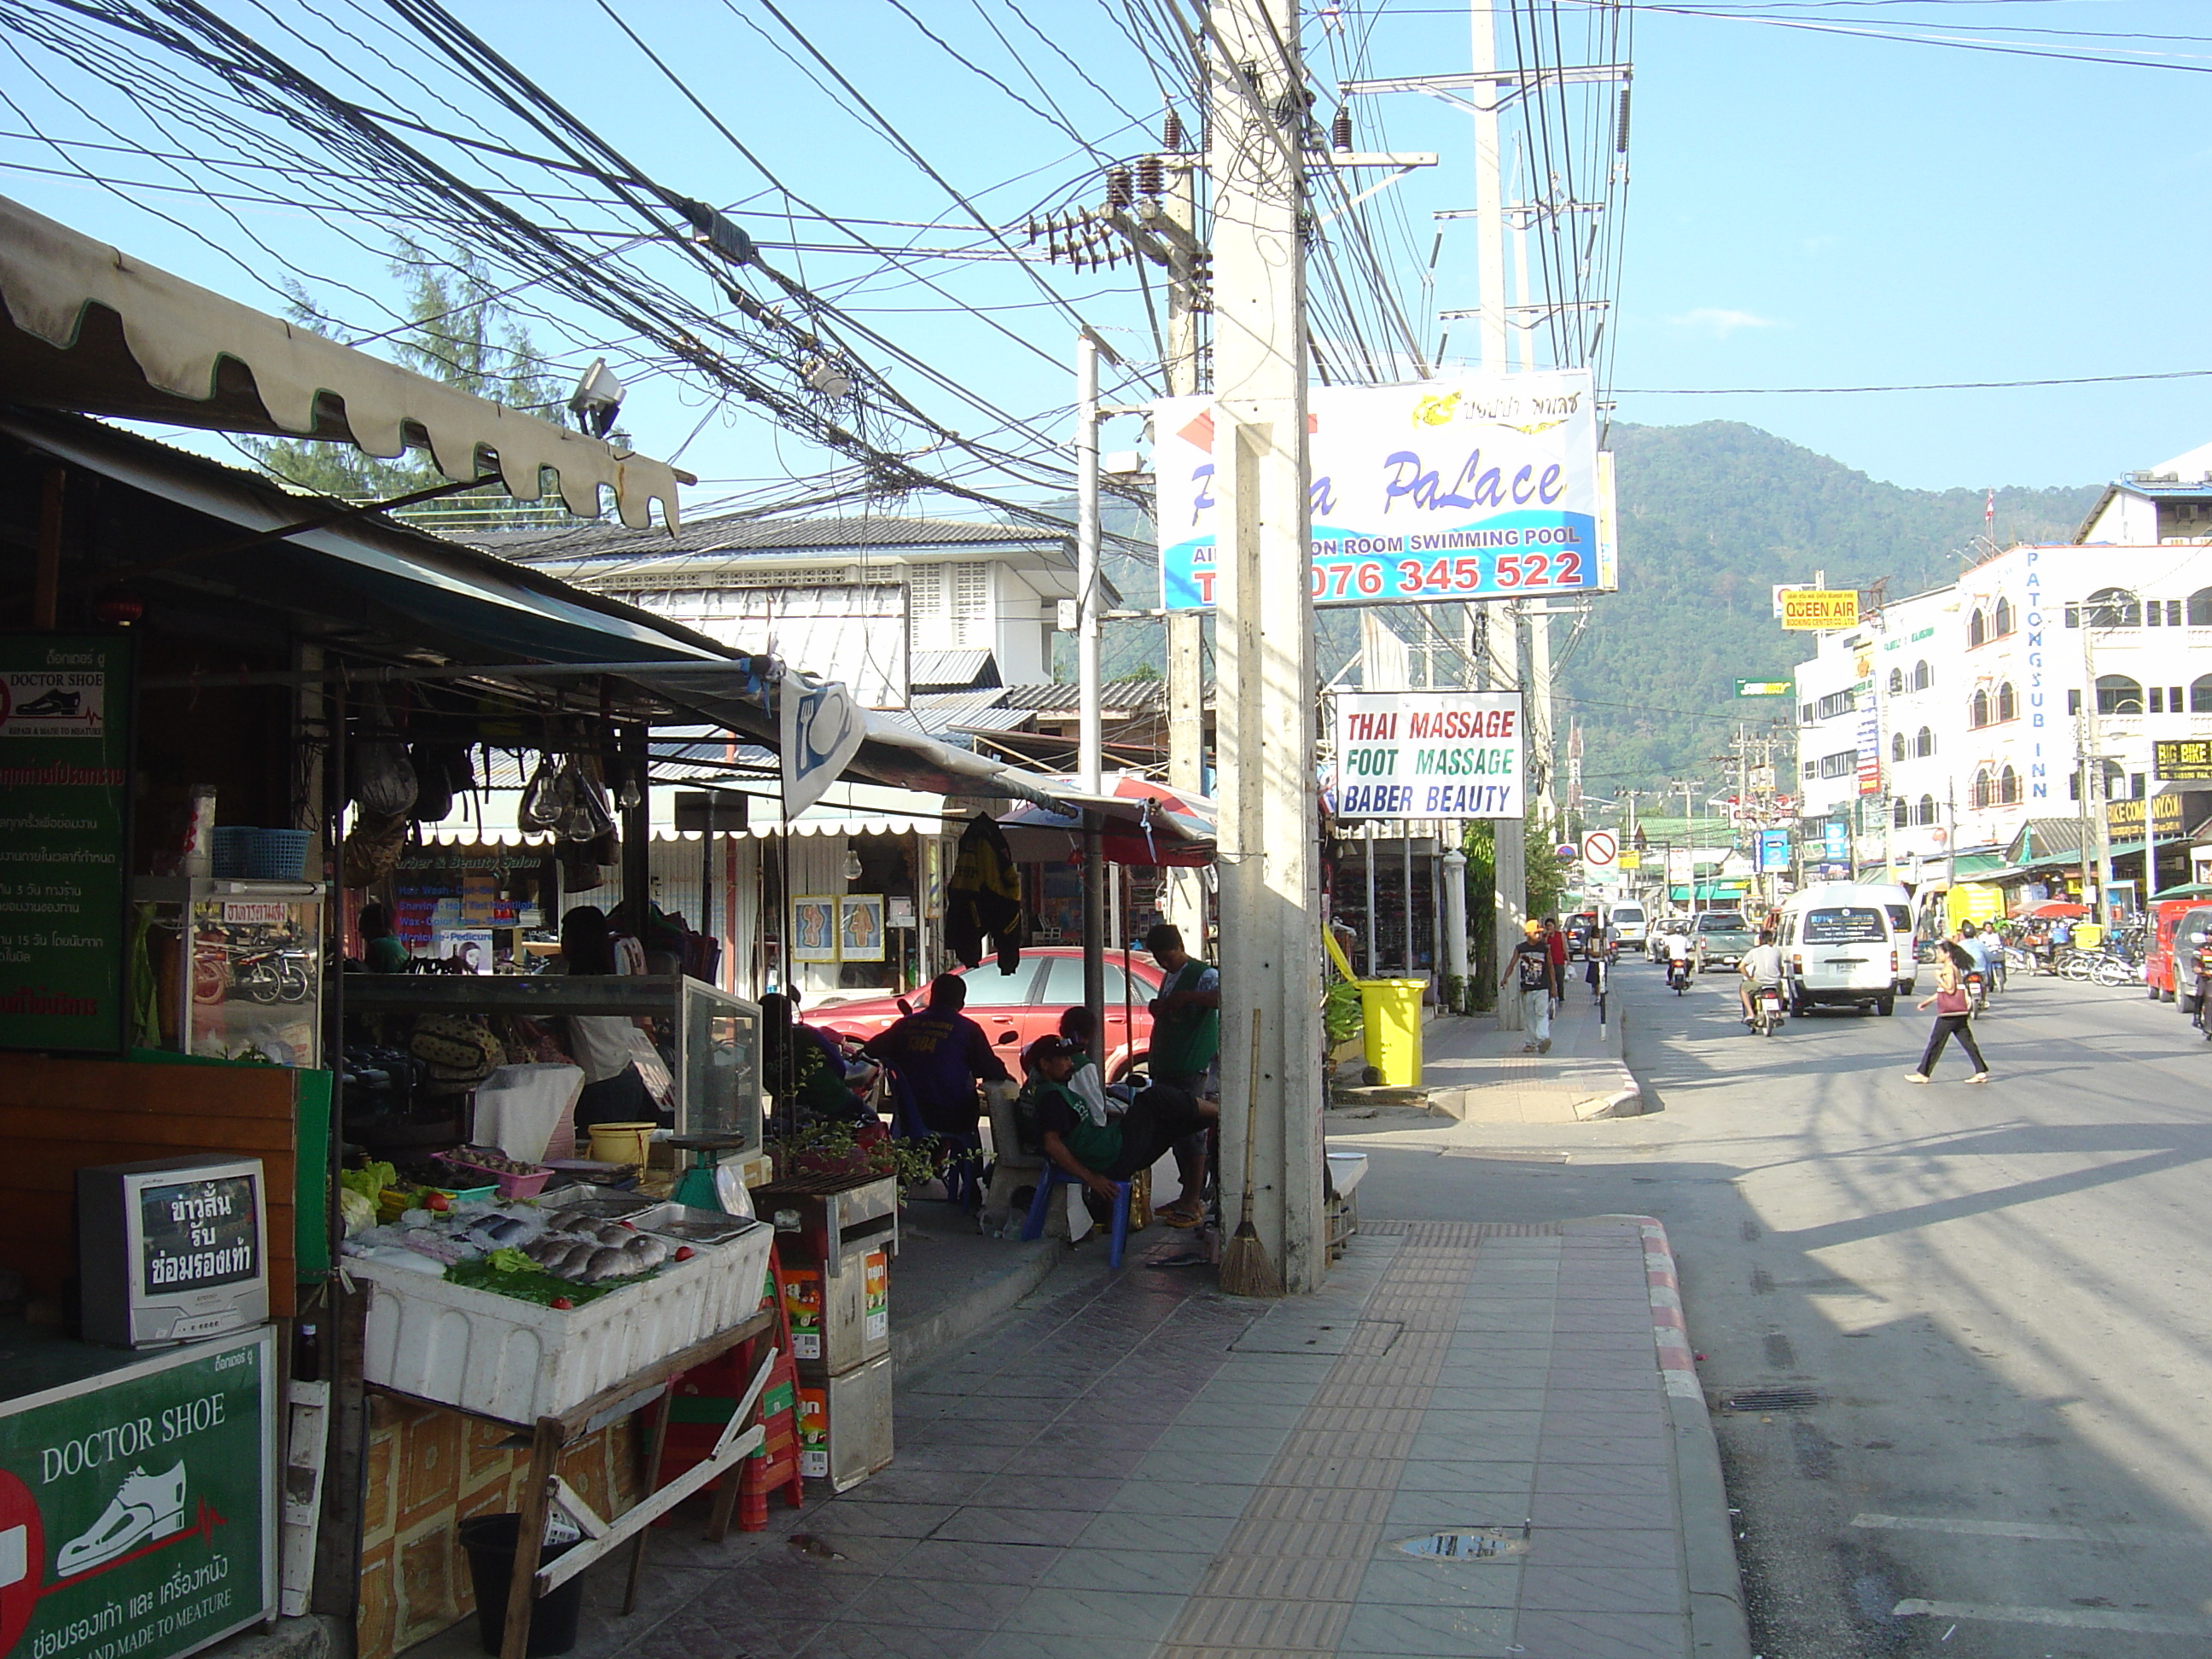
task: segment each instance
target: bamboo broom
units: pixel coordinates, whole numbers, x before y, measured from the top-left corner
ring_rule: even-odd
[[[1243,1297],[1279,1297],[1285,1293],[1281,1276],[1267,1255],[1254,1223],[1253,1154],[1260,1091],[1261,1013],[1256,1006],[1253,1012],[1247,1127],[1244,1138],[1243,1194],[1240,1222],[1224,1251],[1219,1270],[1219,1286],[1226,1293]]]

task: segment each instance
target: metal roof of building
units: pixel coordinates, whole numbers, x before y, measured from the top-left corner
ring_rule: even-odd
[[[731,553],[738,554],[905,549],[948,550],[1021,544],[1061,551],[1072,544],[1073,535],[997,523],[882,515],[827,518],[763,518],[732,516],[688,520],[676,534],[635,532],[613,524],[595,524],[556,531],[481,532],[465,538],[471,544],[518,561],[576,561],[613,556]]]
[[[939,689],[952,691],[964,691],[990,687],[994,691],[1002,685],[994,653],[985,648],[946,651],[915,651],[910,658],[908,684],[916,692]]]
[[[1105,681],[1100,687],[1101,712],[1122,716],[1165,714],[1167,708],[1167,688],[1164,679]],[[1076,713],[1081,695],[1078,684],[1058,684],[1020,685],[1006,688],[1000,700],[1004,707],[1042,713]]]

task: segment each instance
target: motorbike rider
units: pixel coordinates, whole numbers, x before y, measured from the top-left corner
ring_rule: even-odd
[[[1743,1020],[1747,1025],[1754,1024],[1755,998],[1761,989],[1780,987],[1784,975],[1782,957],[1771,929],[1760,933],[1757,945],[1741,959],[1738,970],[1741,981],[1739,993]]]
[[[1973,922],[1961,923],[1957,934],[1958,942],[1973,961],[1972,971],[1978,971],[1982,975],[1985,989],[1991,992],[2002,989],[2001,975],[2002,960],[1992,933],[1978,929]]]
[[[1669,984],[1678,973],[1686,981],[1689,973],[1693,951],[1691,937],[1686,930],[1669,930],[1664,938]]]

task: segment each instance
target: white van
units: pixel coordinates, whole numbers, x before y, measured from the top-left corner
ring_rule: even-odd
[[[1916,975],[1910,897],[1900,885],[1832,883],[1816,884],[1789,897],[1779,913],[1777,935],[1795,1012],[1802,1015],[1815,1006],[1852,1006],[1893,1015],[1897,997],[1911,995]]]
[[[1647,940],[1648,916],[1644,906],[1638,902],[1624,901],[1612,904],[1606,912],[1606,921],[1618,943],[1640,946]]]

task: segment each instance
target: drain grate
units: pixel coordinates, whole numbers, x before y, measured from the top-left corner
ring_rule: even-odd
[[[1747,1389],[1720,1396],[1720,1409],[1735,1413],[1792,1412],[1810,1410],[1821,1404],[1821,1397],[1816,1389],[1802,1388],[1774,1388]]]

